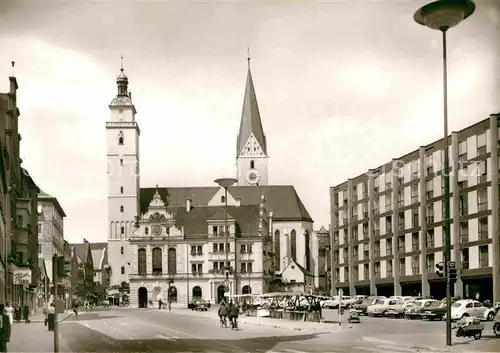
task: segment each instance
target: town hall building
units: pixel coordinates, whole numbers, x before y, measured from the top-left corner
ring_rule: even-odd
[[[267,143],[258,107],[251,71],[249,65],[247,76],[240,127],[236,143],[236,184],[227,189],[227,201],[224,188],[216,186],[200,187],[161,187],[141,188],[140,183],[139,127],[136,118],[136,112],[128,86],[128,78],[122,69],[117,77],[118,93],[109,106],[111,113],[110,120],[106,124],[107,137],[108,213],[108,257],[111,268],[111,286],[117,286],[126,282],[130,290],[130,306],[145,307],[150,302],[164,301],[170,296],[172,302],[185,305],[192,300],[200,299],[216,303],[226,294],[258,294],[271,291],[276,280],[290,263],[296,264],[309,278],[318,274],[317,254],[312,254],[315,244],[312,219],[292,185],[268,185],[268,162]],[[227,202],[228,233],[225,232]]]

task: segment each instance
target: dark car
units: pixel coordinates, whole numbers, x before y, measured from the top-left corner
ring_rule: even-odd
[[[188,308],[193,310],[196,311],[207,311],[211,306],[210,302],[202,300],[193,300],[195,301],[191,301],[188,305]]]
[[[444,300],[433,302],[431,306],[422,311],[421,315],[420,315],[422,319],[433,321],[436,320],[443,320],[445,316],[447,310],[446,309],[446,299],[442,299]],[[452,298],[452,304],[458,300],[456,298]]]

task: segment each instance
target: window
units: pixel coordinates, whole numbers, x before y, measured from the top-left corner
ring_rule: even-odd
[[[411,176],[412,180],[417,179],[418,179],[419,165],[418,160],[415,160],[411,162]]]
[[[147,270],[147,262],[146,249],[142,248],[138,250],[138,274],[141,275],[145,275]]]
[[[482,189],[477,191],[477,192],[478,212],[485,211],[488,209],[488,200],[487,189]]]
[[[428,154],[425,156],[426,170],[426,175],[429,175],[433,173],[434,172],[433,165],[433,158],[432,154]]]
[[[433,180],[428,180],[426,183],[426,199],[428,200],[433,198],[434,197],[433,186]]]
[[[153,274],[161,274],[162,272],[162,249],[158,247],[154,247],[152,251],[152,266]]]
[[[412,257],[412,273],[413,275],[417,275],[420,274],[420,259],[418,255]]]
[[[385,189],[387,190],[391,188],[391,183],[392,179],[391,177],[392,175],[391,171],[387,171],[385,175]]]
[[[404,253],[406,252],[405,245],[405,236],[403,235],[398,237],[398,249],[399,253]]]
[[[225,203],[225,196],[223,196],[225,195],[221,196],[221,203]]]
[[[150,234],[149,233],[149,228],[147,227],[146,226],[144,230],[146,235]]]
[[[295,261],[296,261],[297,251],[297,244],[296,235],[296,231],[293,229],[291,232],[290,236],[291,246],[291,259]]]
[[[125,230],[124,226],[121,226],[121,233],[122,235],[125,234]]]
[[[169,248],[168,251],[168,273],[171,274],[175,274],[177,273],[176,250],[175,248]]]
[[[428,229],[426,235],[426,244],[427,248],[434,248],[435,242],[434,229]]]
[[[121,274],[124,275],[125,273],[125,268],[123,265],[121,268]]]
[[[406,258],[403,258],[399,260],[400,271],[400,276],[405,276],[406,274]]]
[[[419,249],[419,233],[412,233],[412,251],[418,251]]]
[[[250,169],[254,169],[255,168],[255,164],[254,160],[251,160],[250,163]]]
[[[482,267],[488,267],[489,265],[489,260],[488,247],[487,245],[485,246],[480,246],[479,249],[479,266]]]
[[[123,186],[121,186],[120,189],[120,193],[123,194],[124,190]]]
[[[43,246],[42,244],[38,244],[38,254],[42,254],[43,252]]]
[[[380,257],[380,241],[376,241],[374,244],[374,257]]]
[[[460,240],[463,244],[464,243],[469,241],[468,232],[468,221],[462,221],[464,222],[460,222],[460,230],[459,228]]]
[[[386,211],[389,211],[391,209],[392,205],[392,195],[388,194],[387,195],[386,193],[385,198]]]
[[[405,191],[402,190],[398,191],[398,206],[404,206],[404,192]]]
[[[251,262],[246,262],[242,263],[241,264],[241,273],[252,273],[253,271],[253,267]]]
[[[398,229],[400,230],[404,230],[406,229],[405,224],[405,219],[404,212],[400,212],[398,216]]]
[[[460,168],[464,168],[467,167],[467,140],[463,140],[465,141],[460,142],[458,147],[459,151],[459,160]]]
[[[467,194],[461,194],[459,197],[459,207],[460,215],[463,216],[468,214],[468,199]]]
[[[419,190],[418,185],[413,185],[411,188],[411,203],[415,203],[418,202],[419,192]]]
[[[123,145],[124,144],[124,140],[123,131],[120,131],[118,135],[118,141],[119,145]]]
[[[387,260],[386,263],[386,276],[388,277],[392,277],[393,275],[393,261],[391,260]]]
[[[486,145],[486,133],[484,132],[482,133],[477,135],[477,148],[485,147]]]
[[[419,225],[419,214],[418,209],[412,211],[412,227],[418,227]]]
[[[123,255],[124,253],[124,249],[123,245],[120,249],[121,254]]]
[[[392,233],[392,216],[386,216],[385,220],[386,222],[386,234],[388,234]]]
[[[120,159],[120,166],[123,166],[123,159]]]
[[[483,217],[479,219],[479,236],[479,240],[484,239],[488,239],[488,217]]]
[[[124,206],[120,206],[120,212],[123,213],[124,211]]]
[[[484,160],[480,162],[478,166],[478,183],[483,183],[487,182],[487,160]]]
[[[432,202],[431,204],[427,205],[426,210],[426,220],[427,224],[431,224],[434,223],[434,205]]]
[[[462,268],[465,269],[469,269],[469,248],[466,248],[462,250]]]
[[[393,253],[393,243],[392,239],[386,239],[386,256],[391,256]]]

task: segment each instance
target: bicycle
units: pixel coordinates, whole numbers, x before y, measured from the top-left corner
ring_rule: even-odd
[[[227,329],[227,321],[226,316],[220,316],[220,321],[221,327],[226,327]]]

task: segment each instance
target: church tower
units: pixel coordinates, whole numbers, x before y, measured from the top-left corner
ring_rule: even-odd
[[[250,67],[250,58],[248,58],[248,70],[239,133],[237,139],[237,156],[236,158],[238,186],[245,186],[268,185],[268,161],[266,137],[263,130],[252,77]]]
[[[117,95],[109,104],[110,114],[110,121],[106,122],[107,158],[108,202],[108,261],[111,268],[111,285],[119,285],[123,282],[129,282],[130,262],[128,250],[128,240],[134,229],[134,221],[139,209],[139,190],[140,186],[139,165],[139,142],[140,130],[135,118],[136,110],[132,102],[131,92],[128,91],[128,77],[124,74],[123,64],[116,81],[118,90]]]

